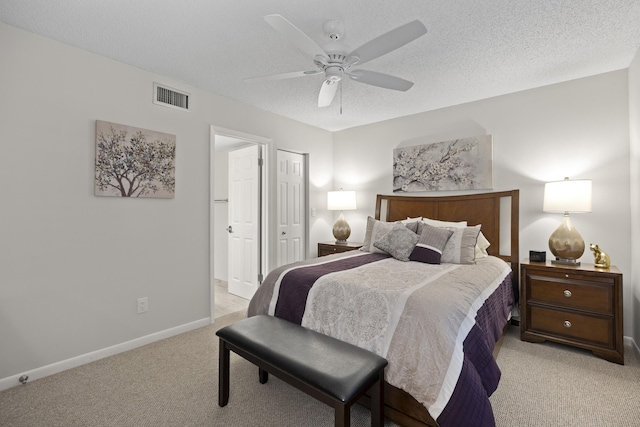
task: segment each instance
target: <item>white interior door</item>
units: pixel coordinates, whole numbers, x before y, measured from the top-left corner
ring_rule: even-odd
[[[228,288],[230,293],[249,299],[253,296],[258,287],[259,282],[258,278],[260,257],[260,219],[260,166],[261,158],[260,151],[261,147],[257,144],[229,152],[229,175],[228,210],[229,226],[227,230],[229,234],[228,245],[229,262],[228,269]]]
[[[283,265],[305,259],[305,251],[306,245],[305,240],[306,224],[305,220],[306,204],[306,191],[304,163],[304,155],[278,150],[277,155],[277,162],[278,168],[277,179],[278,185],[277,196],[278,210],[277,215],[278,227],[277,231],[278,241],[277,265]]]

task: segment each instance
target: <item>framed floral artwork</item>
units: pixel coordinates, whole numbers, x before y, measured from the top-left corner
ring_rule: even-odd
[[[97,120],[96,129],[95,196],[101,196],[144,198],[174,198],[175,190],[175,166],[176,136],[169,134]]]
[[[394,149],[393,156],[393,192],[424,192],[437,191],[493,189],[492,154],[492,135],[475,137]]]

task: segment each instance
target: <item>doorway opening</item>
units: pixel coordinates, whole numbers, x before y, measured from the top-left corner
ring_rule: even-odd
[[[268,156],[271,140],[257,136],[215,126],[211,126],[210,151],[210,313],[212,323],[216,316],[216,289],[220,290],[220,282],[229,283],[229,290],[235,290],[239,296],[248,302],[260,283],[268,262],[267,256],[268,214],[266,207],[268,198],[267,192],[268,186],[267,180]],[[234,171],[247,169],[246,165],[250,164],[247,156],[237,154],[247,152],[258,153],[259,163],[252,167],[253,178],[242,177],[233,184]],[[231,299],[239,300],[237,296],[230,294]],[[235,282],[235,288],[230,285]]]

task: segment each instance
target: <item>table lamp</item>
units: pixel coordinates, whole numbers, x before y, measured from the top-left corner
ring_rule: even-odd
[[[333,227],[333,234],[336,239],[336,243],[347,243],[347,240],[350,235],[351,230],[349,225],[345,219],[342,211],[347,210],[353,210],[357,209],[356,202],[356,196],[355,191],[341,191],[329,191],[327,195],[327,209],[333,211],[341,211],[340,214]]]
[[[561,181],[545,183],[543,208],[544,212],[564,212],[564,217],[562,223],[551,235],[548,242],[550,250],[557,259],[553,263],[577,266],[581,263],[577,261],[585,251],[585,244],[582,237],[571,223],[569,213],[591,212],[592,204],[592,180],[570,180],[566,178]]]

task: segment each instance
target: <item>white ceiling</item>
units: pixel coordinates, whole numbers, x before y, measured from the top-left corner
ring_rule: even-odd
[[[333,131],[616,70],[627,68],[640,46],[640,0],[322,0],[295,1],[289,0],[120,0],[98,1],[76,0],[0,0],[0,21],[244,103],[322,128]],[[342,21],[346,30],[344,41],[353,49],[375,37],[415,19],[420,19],[429,30],[426,35],[395,51],[366,64],[361,68],[402,77],[416,83],[407,93],[387,90],[348,80],[344,80],[341,115],[339,93],[331,107],[317,108],[317,97],[323,75],[248,84],[242,79],[272,74],[313,69],[311,60],[286,40],[263,20],[263,15],[280,13],[319,44],[325,43],[321,25],[332,18]]]

